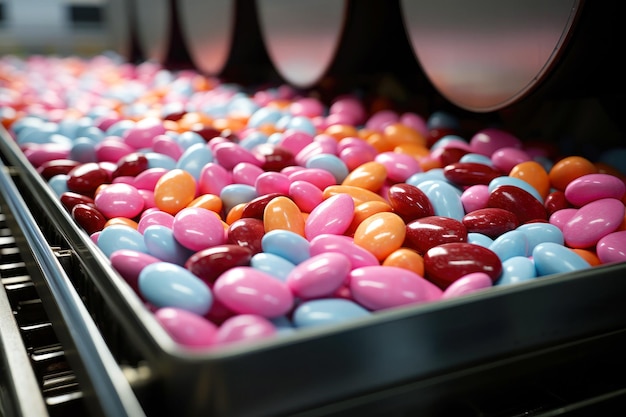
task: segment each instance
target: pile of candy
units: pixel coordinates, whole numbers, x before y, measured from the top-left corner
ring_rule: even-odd
[[[505,130],[487,127],[466,138],[457,135],[457,119],[441,111],[426,118],[419,114],[380,110],[369,115],[363,103],[353,96],[338,96],[329,106],[286,86],[250,91],[189,71],[175,73],[148,62],[136,66],[105,55],[87,59],[33,56],[26,59],[6,57],[0,61],[0,118],[33,166],[46,179],[76,223],[84,229],[176,342],[190,348],[205,348],[268,337],[284,331],[351,320],[381,310],[453,297],[499,285],[509,285],[550,275],[626,260],[625,184],[623,174],[609,166],[572,155],[551,163],[544,148],[531,148]]]

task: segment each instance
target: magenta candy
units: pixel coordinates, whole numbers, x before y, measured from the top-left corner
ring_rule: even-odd
[[[72,218],[90,235],[103,229],[107,219],[105,217],[99,210],[92,206],[78,203],[74,206],[71,211]]]
[[[470,186],[463,191],[461,197],[461,201],[466,214],[476,210],[486,208],[489,196],[489,190],[487,185],[481,184]]]
[[[254,186],[258,177],[265,171],[260,167],[250,163],[245,162],[241,162],[234,166],[232,170],[232,181],[233,183],[250,185]]]
[[[466,242],[468,232],[464,224],[459,221],[452,218],[437,216],[428,216],[409,222],[406,226],[406,231],[405,246],[415,250],[422,255],[427,252],[430,248],[446,243],[459,242]]]
[[[201,316],[189,311],[178,308],[170,307],[164,307],[156,310],[154,314],[156,319],[175,342],[187,348],[194,349],[202,349],[210,347],[216,343],[217,333],[217,326]]]
[[[449,243],[431,248],[424,256],[425,277],[439,287],[444,290],[452,284],[456,280],[468,274],[478,272],[482,272],[486,274],[494,281],[498,278],[502,271],[502,265],[500,260],[494,252],[482,246],[469,243]]]
[[[117,183],[108,185],[98,192],[94,199],[94,202],[99,211],[107,218],[120,217],[133,218],[141,213],[144,207],[144,200],[136,188],[131,185],[123,183]]]
[[[564,227],[576,214],[578,210],[574,208],[565,208],[567,209],[562,209],[554,212],[549,218],[549,223],[557,227],[562,231]]]
[[[354,201],[350,195],[346,194],[336,194],[326,199],[311,212],[305,222],[305,237],[310,240],[322,234],[332,234],[341,235],[347,230],[351,223],[354,216]]]
[[[307,299],[331,296],[336,291],[345,283],[351,268],[351,263],[347,256],[340,253],[329,252],[314,256],[297,265],[288,275],[286,281],[287,285],[295,296]]]
[[[233,183],[232,174],[223,167],[218,164],[210,162],[203,167],[201,171],[198,183],[199,194],[211,194],[219,196],[222,190],[225,186]]]
[[[428,135],[428,129],[426,120],[418,114],[410,112],[404,113],[400,116],[399,122],[404,125],[409,127],[419,132],[425,137]]]
[[[146,228],[153,225],[157,225],[164,226],[171,229],[174,221],[174,216],[166,212],[158,210],[151,212],[144,215],[139,220],[137,229],[142,235]]]
[[[360,125],[365,121],[366,115],[366,111],[361,101],[357,98],[349,96],[343,96],[334,100],[329,109],[330,115],[340,114],[349,116],[352,125]]]
[[[122,139],[118,137],[107,137],[97,144],[95,148],[98,161],[106,161],[115,163],[124,156],[135,151],[135,149],[120,140]]]
[[[349,275],[350,289],[354,300],[368,309],[375,311],[423,302],[431,301],[430,283],[416,273],[403,268],[387,266],[371,266],[353,269]]]
[[[185,247],[194,251],[199,251],[207,248],[225,243],[224,227],[222,221],[210,210],[198,207],[187,207],[176,213],[172,226],[173,235],[178,242]]]
[[[134,149],[150,148],[155,137],[166,133],[163,123],[159,118],[146,118],[139,121],[131,128],[126,131],[123,136],[123,141],[129,146]]]
[[[289,111],[292,116],[304,116],[310,118],[320,116],[324,113],[324,105],[317,99],[308,97],[304,97],[296,100],[289,105]]]
[[[114,184],[118,183],[122,183],[130,185],[134,187],[134,177],[130,176],[120,176],[113,178],[111,182]]]
[[[274,336],[277,331],[274,325],[268,320],[260,315],[250,314],[241,314],[226,319],[218,329],[215,340],[217,345],[221,345],[239,342],[251,342],[268,338]]]
[[[442,299],[452,298],[472,293],[484,289],[492,287],[493,283],[492,279],[486,273],[480,272],[468,274],[458,279],[448,286],[442,295]]]
[[[522,148],[522,142],[517,138],[508,132],[495,128],[487,128],[476,133],[470,140],[470,145],[472,152],[491,157],[493,153],[499,149],[508,147],[517,148]]]
[[[415,173],[422,172],[421,166],[413,156],[406,154],[395,152],[382,152],[375,157],[375,161],[385,166],[387,173],[387,178],[394,182],[403,182]]]
[[[98,187],[108,181],[109,181],[109,173],[98,165],[97,163],[85,163],[73,169],[68,173],[67,186],[69,190],[75,192],[87,195],[92,195]]]
[[[154,192],[149,190],[138,189],[138,192],[142,197],[144,201],[144,210],[150,208],[156,207],[156,203],[154,197]]]
[[[294,301],[293,296],[286,284],[266,273],[247,266],[238,266],[230,269],[221,274],[215,282],[213,289],[214,296],[228,308],[239,314],[256,314],[268,318],[282,316],[292,309]]]
[[[213,148],[213,153],[215,161],[225,168],[227,170],[232,170],[235,165],[242,162],[247,162],[257,166],[261,166],[262,162],[246,149],[235,143],[229,142],[217,143]]]
[[[622,262],[626,261],[626,231],[623,230],[607,234],[599,240],[596,246],[596,252],[598,257],[602,263],[607,263]]]
[[[297,165],[305,166],[307,160],[314,156],[322,154],[336,154],[337,150],[337,143],[335,139],[331,138],[333,142],[329,140],[317,140],[317,136],[311,143],[306,146],[295,155],[295,161]]]
[[[336,180],[333,174],[328,171],[322,169],[316,168],[306,168],[299,170],[295,171],[289,174],[288,177],[291,182],[298,181],[305,181],[310,183],[314,185],[323,191],[327,187],[332,185],[336,185]]]
[[[153,151],[170,157],[174,160],[177,161],[183,153],[183,150],[180,146],[174,139],[167,135],[158,135],[153,139],[151,147]]]
[[[288,195],[296,204],[302,212],[309,213],[318,205],[323,201],[323,191],[307,181],[293,181],[290,185]]]
[[[288,195],[291,181],[287,175],[277,172],[265,172],[260,175],[257,178],[254,185],[256,190],[259,195],[274,193],[278,193],[284,195]]]
[[[469,233],[480,233],[494,239],[506,232],[513,230],[519,226],[519,222],[517,216],[513,213],[507,210],[499,208],[483,208],[468,213],[463,217],[462,222]]]
[[[298,154],[302,149],[308,145],[313,142],[313,136],[305,132],[299,131],[286,131],[283,136],[281,141],[279,143],[282,148],[288,151],[293,155]]]
[[[401,217],[407,222],[420,218],[434,215],[434,209],[430,201],[424,192],[415,186],[404,183],[399,183],[391,186],[388,190],[388,197],[389,203],[395,213]]]
[[[338,152],[339,158],[346,164],[347,168],[351,171],[355,169],[365,163],[373,160],[377,154],[376,150],[372,147],[360,146],[348,146]],[[356,139],[362,142],[362,140]]]
[[[111,253],[109,258],[113,267],[135,291],[139,295],[138,282],[138,278],[141,271],[147,265],[161,261],[157,258],[145,253],[128,249],[121,249]]]
[[[593,201],[580,208],[576,213],[563,227],[563,233],[565,242],[569,247],[576,248],[586,248],[595,245],[601,238],[614,231],[620,226],[624,218],[625,211],[624,204],[619,200],[612,198],[607,198]]]
[[[626,192],[626,186],[622,180],[612,175],[597,173],[599,174],[589,174],[576,178],[568,184],[564,191],[565,197],[567,201],[575,206],[580,207],[593,201],[605,198],[612,198],[621,200]]]
[[[265,232],[264,224],[262,220],[254,218],[242,218],[235,221],[228,227],[227,234],[228,243],[236,244],[249,249],[254,254],[261,252],[262,248],[261,240]]]
[[[211,286],[222,273],[236,266],[249,266],[252,253],[248,248],[232,244],[221,244],[194,253],[186,262],[184,266],[195,275],[202,279],[206,283]]]
[[[145,190],[154,191],[155,186],[158,181],[168,170],[164,168],[150,168],[138,174],[134,178],[133,184],[137,189],[141,190]]]
[[[501,173],[485,164],[470,162],[455,162],[444,167],[444,175],[447,180],[457,185],[464,186],[469,186],[479,184],[487,185],[494,179],[502,175]]]
[[[544,205],[538,201],[535,197],[526,191],[518,187],[510,185],[502,185],[493,190],[488,200],[488,207],[493,208],[499,208],[507,210],[514,213],[517,217],[521,225],[530,221],[547,221],[547,214]]]
[[[45,143],[43,144],[34,144],[23,152],[30,163],[36,168],[47,162],[59,159],[67,159],[70,154],[70,148],[56,143]]]
[[[369,117],[365,125],[366,129],[379,132],[383,132],[384,128],[388,125],[395,123],[400,119],[397,113],[391,110],[380,110]]]
[[[515,147],[505,147],[497,150],[492,154],[491,159],[494,167],[507,175],[516,165],[523,162],[530,161],[531,157],[523,150]]]
[[[377,258],[369,251],[355,244],[351,238],[346,236],[329,234],[323,234],[315,237],[310,243],[310,255],[313,256],[329,252],[336,252],[347,256],[350,261],[352,269],[367,266],[372,266],[379,265]]]

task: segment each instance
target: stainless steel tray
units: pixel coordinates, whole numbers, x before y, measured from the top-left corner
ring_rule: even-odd
[[[190,352],[179,347],[172,341],[87,235],[76,226],[51,190],[28,162],[6,131],[0,131],[0,152],[3,162],[1,196],[12,201],[14,212],[21,212],[15,226],[26,230],[24,243],[36,258],[51,256],[49,247],[58,247],[71,255],[67,262],[39,260],[40,286],[53,289],[54,296],[44,301],[47,309],[77,322],[57,329],[80,361],[100,365],[82,379],[100,378],[99,372],[108,373],[110,381],[103,390],[118,396],[122,404],[108,415],[133,414],[136,405],[126,391],[129,384],[147,415],[229,416],[325,415],[394,396],[400,392],[418,402],[421,393],[447,390],[446,385],[481,369],[494,368],[515,358],[524,358],[540,368],[547,361],[559,361],[558,355],[546,355],[557,348],[626,329],[626,310],[623,305],[626,288],[626,264],[607,265],[573,273],[555,275],[519,285],[492,289],[458,298],[377,313],[368,318],[330,327],[302,330],[266,341],[207,353]],[[88,384],[97,392],[102,382]],[[107,348],[99,343],[100,334]]]

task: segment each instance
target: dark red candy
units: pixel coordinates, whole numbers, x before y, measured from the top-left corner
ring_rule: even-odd
[[[434,208],[425,193],[415,186],[404,183],[398,183],[389,187],[388,192],[388,200],[390,205],[395,213],[402,217],[405,222],[409,222],[416,219],[434,215]]]
[[[513,230],[519,226],[519,221],[516,215],[511,211],[500,208],[485,208],[473,211],[465,215],[462,220],[469,233],[480,233],[494,239],[506,232]]]
[[[72,209],[71,214],[74,220],[90,235],[103,229],[107,221],[104,215],[98,210],[96,208],[86,204],[82,204],[78,203]]]
[[[483,185],[487,185],[494,179],[503,175],[500,172],[489,166],[484,164],[472,162],[455,162],[444,167],[443,171],[445,178],[456,185],[467,186],[482,184]]]
[[[235,244],[247,248],[251,251],[253,255],[262,251],[262,246],[261,241],[265,233],[263,220],[253,218],[240,218],[231,224],[228,228],[228,243]]]
[[[78,193],[72,192],[65,192],[60,195],[60,200],[64,207],[70,212],[71,212],[75,205],[79,204],[83,204],[95,207],[94,200],[90,197]]]
[[[293,153],[283,147],[277,146],[267,143],[256,146],[253,151],[253,152],[259,159],[264,161],[261,167],[262,167],[264,171],[273,171],[278,172],[287,167],[295,165],[295,159]]]
[[[224,244],[208,248],[195,253],[186,261],[185,267],[195,275],[204,280],[207,284],[212,285],[219,275],[231,268],[237,266],[248,266],[253,253],[248,248],[233,244]]]
[[[463,242],[467,242],[467,228],[459,221],[452,218],[440,216],[428,216],[409,222],[406,226],[406,236],[404,245],[415,250],[422,255],[433,247],[446,243]]]
[[[547,220],[547,213],[544,205],[537,200],[533,195],[518,187],[510,185],[501,185],[492,191],[488,199],[487,206],[491,207],[504,209],[513,212],[517,217],[520,225],[532,221],[543,221]]]
[[[148,160],[144,154],[135,152],[124,156],[117,162],[117,167],[112,174],[112,178],[115,178],[123,176],[128,176],[135,177],[140,173],[148,169]]]
[[[263,195],[255,198],[249,202],[245,205],[242,211],[241,218],[252,218],[263,219],[264,212],[265,208],[270,201],[275,198],[284,195],[280,193],[271,193],[269,194]]]
[[[446,136],[451,135],[455,135],[459,133],[457,129],[446,127],[441,127],[435,128],[430,129],[426,138],[427,142],[427,147],[429,148],[440,139]]]
[[[80,165],[80,162],[72,160],[66,159],[57,159],[42,163],[37,169],[38,173],[46,180],[48,180],[56,175],[64,174],[68,174],[71,170]]]
[[[446,147],[448,148],[443,149],[441,153],[439,158],[443,166],[446,166],[450,164],[457,163],[464,155],[468,153],[468,151],[458,148],[450,147]]]
[[[546,210],[548,219],[554,212],[562,209],[574,207],[566,200],[564,191],[556,190],[549,194],[546,198],[544,202],[544,206]]]
[[[502,265],[500,259],[494,252],[487,248],[479,245],[462,242],[457,243],[447,243],[431,248],[424,256],[424,263],[425,277],[443,290],[458,279],[470,273],[481,272],[485,273],[494,281],[499,277],[502,271]]]
[[[96,189],[101,185],[109,180],[109,174],[106,170],[102,168],[96,163],[85,163],[74,168],[68,173],[67,186],[70,191],[92,196]]]
[[[201,123],[194,123],[190,128],[190,130],[196,133],[202,137],[207,142],[216,137],[220,136],[221,131],[212,127],[205,125]]]

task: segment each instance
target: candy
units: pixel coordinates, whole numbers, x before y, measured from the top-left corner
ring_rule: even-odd
[[[468,294],[491,287],[493,284],[491,277],[485,273],[479,272],[474,272],[466,275],[458,279],[448,286],[442,294],[441,298],[444,299],[452,298]]]
[[[417,186],[427,197],[430,201],[435,215],[453,218],[457,220],[461,220],[465,214],[461,200],[461,194],[458,189],[446,182],[439,180],[428,180],[423,182],[422,182]]]
[[[163,261],[179,265],[183,265],[192,253],[189,249],[185,247],[175,238],[173,230],[167,227],[159,225],[151,225],[144,230],[143,237],[146,249],[149,254],[158,258]]]
[[[585,248],[595,245],[599,239],[614,231],[619,227],[623,220],[625,211],[623,202],[613,198],[606,198],[593,201],[580,208],[576,212],[563,226],[563,233],[566,244],[571,247],[576,248]]]
[[[276,327],[268,320],[261,316],[253,314],[241,314],[225,320],[216,332],[215,337],[215,344],[221,345],[239,342],[248,342],[260,340],[268,338],[276,334]]]
[[[67,175],[67,188],[71,191],[83,194],[88,196],[92,195],[99,186],[109,181],[110,177],[108,172],[95,163],[87,163],[78,166],[69,171]]]
[[[137,190],[134,186],[122,183],[115,183],[107,186],[97,193],[94,198],[94,202],[97,209],[107,218],[118,217],[123,217],[132,218],[140,214],[144,208],[144,200]]]
[[[160,177],[155,186],[154,192],[155,204],[161,210],[171,214],[175,214],[192,201],[196,194],[196,182],[193,176],[184,170],[178,169],[174,169]]]
[[[461,277],[470,273],[479,272],[486,273],[494,282],[499,276],[502,269],[502,265],[500,260],[494,252],[484,247],[470,243],[458,242],[453,243],[446,243],[430,249],[424,256],[425,276],[431,281],[443,289],[447,288],[449,285]]]
[[[589,268],[590,266],[585,260],[567,247],[551,242],[544,242],[535,247],[532,254],[538,276],[543,276],[553,274],[576,271]]]
[[[445,178],[455,184],[463,186],[464,185],[471,185],[482,184],[487,185],[495,178],[499,177],[501,173],[487,165],[481,163],[463,162],[459,162],[447,165],[444,169]]]
[[[265,273],[246,266],[240,266],[229,269],[219,276],[215,282],[213,289],[215,295],[226,307],[240,314],[256,314],[268,318],[277,317],[286,313],[292,308],[294,300],[291,292],[285,284],[273,277]]]
[[[139,252],[148,253],[148,250],[144,242],[144,236],[136,230],[126,225],[112,225],[102,230],[99,235],[97,245],[108,258],[114,252],[121,249],[127,249],[134,250]]]
[[[488,207],[493,208],[499,208],[507,210],[515,214],[520,224],[538,220],[543,221],[547,220],[547,214],[543,204],[539,202],[536,198],[526,191],[518,187],[511,185],[501,185],[492,191],[488,200]]]
[[[250,260],[250,266],[258,270],[266,273],[284,282],[286,282],[288,276],[296,266],[296,265],[285,259],[279,256],[274,254],[261,252],[254,255]]]
[[[612,198],[621,200],[626,192],[626,186],[622,180],[611,175],[598,173],[600,174],[590,174],[584,175],[570,182],[566,187],[564,191],[565,197],[569,203],[579,207],[596,200],[607,198]]]
[[[161,261],[157,258],[145,253],[127,249],[121,249],[111,253],[110,258],[111,264],[117,271],[135,291],[139,292],[138,281],[140,273],[147,265]]]
[[[297,265],[310,257],[310,243],[302,236],[290,231],[277,229],[266,233],[262,236],[261,243],[263,251],[277,255]]]
[[[340,193],[329,197],[322,202],[310,213],[304,226],[304,235],[309,241],[315,237],[324,234],[334,234],[341,235],[347,230],[351,223],[354,215],[354,202],[350,195]]]
[[[228,227],[227,234],[228,243],[235,244],[249,249],[254,254],[258,253],[262,251],[262,239],[265,233],[264,221],[253,218],[243,218],[234,222]]]
[[[106,223],[106,217],[96,208],[92,205],[80,203],[75,203],[71,210],[72,217],[89,235],[103,229]]]
[[[598,241],[596,250],[599,259],[603,263],[623,262],[626,258],[626,231],[617,231],[619,232],[610,233],[603,237]]]
[[[214,344],[216,339],[217,327],[213,323],[194,313],[177,308],[171,307],[157,309],[154,314],[156,319],[171,337],[175,341],[182,346],[193,349],[202,349],[210,346]]]
[[[374,311],[434,300],[441,296],[441,290],[435,289],[433,284],[411,271],[402,268],[377,266],[354,268],[350,273],[349,280],[351,293],[356,301],[367,308]]]
[[[394,212],[403,218],[407,222],[415,219],[435,215],[434,209],[430,201],[424,192],[417,187],[406,183],[392,185],[388,191],[388,195],[389,203]]]
[[[513,230],[520,224],[516,215],[510,211],[500,208],[483,208],[468,213],[463,217],[462,222],[469,233],[479,233],[488,236],[493,239],[508,231]]]
[[[177,242],[189,249],[195,251],[199,251],[207,248],[225,243],[226,238],[221,220],[211,211],[203,208],[193,207],[188,207],[182,209],[176,214],[172,223],[172,232]]]
[[[353,321],[357,319],[370,316],[370,312],[353,301],[337,298],[328,298],[324,299],[312,300],[301,303],[295,310],[293,316],[293,321],[296,327],[301,328],[313,327],[338,324],[344,322]]]
[[[209,310],[213,300],[213,294],[207,285],[185,268],[166,262],[157,262],[146,266],[139,275],[138,284],[141,294],[153,305],[157,307],[176,307],[200,315],[206,314]]]
[[[376,161],[371,161],[363,164],[350,172],[343,181],[341,185],[348,186],[358,187],[376,192],[381,188],[387,178],[387,169],[384,164]]]
[[[499,286],[514,284],[532,280],[537,277],[537,273],[534,261],[525,256],[513,256],[503,261],[502,268],[502,273],[499,278],[494,284]]]
[[[570,156],[562,159],[556,163],[554,165],[549,172],[549,177],[551,185],[558,190],[564,191],[569,183],[578,178],[588,174],[593,174],[597,173],[597,169],[588,159],[578,156]]]
[[[300,235],[306,234],[306,225],[299,208],[289,197],[279,196],[269,201],[263,213],[263,223],[265,232],[279,229],[291,231]]]
[[[423,255],[430,249],[436,246],[446,243],[459,242],[466,242],[468,232],[466,226],[459,221],[448,217],[438,216],[428,216],[409,222],[406,226],[406,245]]]
[[[294,295],[306,299],[319,298],[331,296],[346,280],[351,268],[351,263],[347,256],[339,253],[328,252],[313,256],[299,264],[288,273],[286,280],[287,285]]]

